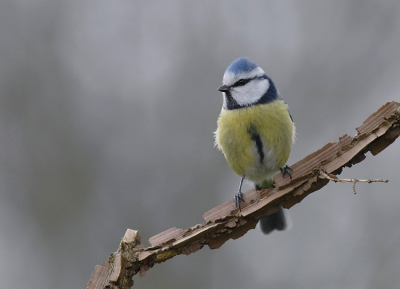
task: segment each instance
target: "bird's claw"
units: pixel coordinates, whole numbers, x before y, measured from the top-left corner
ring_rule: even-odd
[[[279,170],[282,172],[284,178],[286,174],[288,174],[290,178],[291,179],[292,179],[292,175],[293,169],[292,169],[287,165],[284,166],[284,167]]]
[[[239,191],[238,194],[235,195],[234,198],[236,206],[236,208],[239,208],[239,212],[241,210],[240,201],[241,201],[245,202],[243,198],[243,195],[241,191]]]

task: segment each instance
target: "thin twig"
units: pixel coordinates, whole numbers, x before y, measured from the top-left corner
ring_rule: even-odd
[[[386,179],[369,179],[365,180],[353,179],[342,179],[333,174],[328,174],[325,172],[321,170],[320,169],[320,174],[327,179],[328,179],[334,182],[338,182],[345,183],[349,182],[353,183],[353,191],[355,195],[357,193],[356,188],[356,183],[362,182],[367,183],[379,182],[388,183],[388,180]]]

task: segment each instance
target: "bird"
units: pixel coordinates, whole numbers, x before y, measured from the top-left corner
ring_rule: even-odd
[[[273,187],[273,176],[280,171],[285,176],[292,178],[292,170],[286,163],[289,157],[295,139],[296,129],[287,104],[283,99],[271,78],[267,76],[263,69],[247,57],[241,57],[230,63],[223,76],[222,86],[217,89],[222,92],[223,100],[222,108],[217,121],[217,128],[214,134],[215,138],[215,146],[223,153],[229,166],[241,177],[238,192],[234,197],[236,207],[241,208],[240,204],[244,201],[241,189],[244,179],[254,182],[257,190]],[[281,231],[287,229],[288,223],[283,208],[279,206],[277,212],[260,219],[260,226],[263,233],[268,234],[275,230]]]

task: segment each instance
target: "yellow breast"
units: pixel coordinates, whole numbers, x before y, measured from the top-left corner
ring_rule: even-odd
[[[216,145],[223,153],[230,167],[239,175],[244,176],[248,179],[254,181],[260,181],[270,178],[281,168],[285,165],[289,156],[294,140],[295,132],[295,128],[289,114],[287,105],[281,100],[277,100],[266,104],[260,104],[233,110],[227,110],[223,108],[218,119],[218,127],[215,133]],[[262,145],[262,150],[263,158],[260,157],[260,144],[257,145],[254,135],[259,135],[259,141]]]

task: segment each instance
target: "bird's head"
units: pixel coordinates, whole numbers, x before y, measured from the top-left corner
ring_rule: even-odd
[[[246,57],[242,57],[233,61],[228,67],[223,76],[223,85],[217,89],[223,93],[223,107],[229,110],[241,108],[256,104],[269,102],[278,98],[278,93],[272,81],[265,73],[263,69]]]

